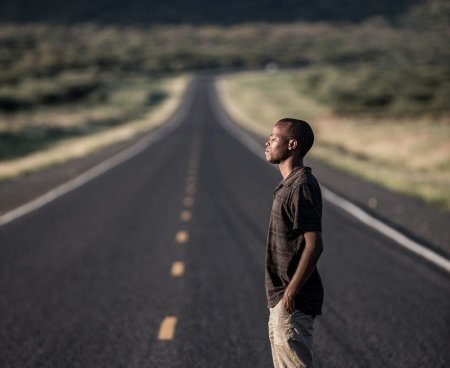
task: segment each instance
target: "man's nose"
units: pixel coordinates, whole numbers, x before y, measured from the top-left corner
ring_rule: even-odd
[[[267,141],[265,144],[266,149],[269,145],[269,142]]]

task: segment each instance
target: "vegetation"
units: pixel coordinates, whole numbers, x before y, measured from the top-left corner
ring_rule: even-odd
[[[96,100],[50,106],[37,107],[28,111],[0,116],[0,152],[2,156],[0,163],[0,180],[18,176],[78,157],[82,157],[103,147],[135,137],[139,133],[147,131],[162,123],[177,107],[188,78],[182,77],[156,80],[142,77],[117,80],[115,84],[103,81],[104,95],[100,102]]]
[[[0,110],[13,111],[39,104],[57,104],[59,100],[80,99],[102,90],[95,76],[105,73],[112,75],[137,75],[220,68],[256,69],[271,64],[284,68],[289,67],[317,66],[299,80],[299,85],[342,113],[369,112],[395,115],[446,112],[450,107],[446,101],[449,94],[450,66],[450,49],[448,43],[450,32],[450,9],[443,0],[431,0],[427,3],[416,7],[397,21],[396,27],[382,18],[373,18],[358,24],[306,23],[273,24],[257,23],[228,26],[192,26],[188,25],[170,26],[103,26],[91,24],[80,24],[69,26],[42,24],[0,24]],[[39,96],[26,96],[21,92],[23,81],[29,79],[45,79],[53,81],[58,85],[42,87]],[[83,80],[70,78],[70,74],[83,75]]]
[[[363,2],[356,0],[318,0],[314,1],[304,0],[230,0],[226,2],[213,2],[206,0],[198,0],[184,1],[180,0],[160,1],[131,0],[126,2],[118,0],[98,0],[94,2],[87,0],[79,0],[70,4],[48,0],[33,1],[29,0],[3,0],[0,4],[0,21],[29,22],[61,22],[66,23],[95,22],[105,24],[188,24],[235,24],[245,22],[289,22],[301,20],[316,21],[359,21],[375,15],[394,18],[405,11],[412,4],[419,2],[418,0],[367,0]]]
[[[322,24],[295,24],[270,26],[262,24],[228,27],[157,27],[145,29],[104,27],[85,25],[70,27],[35,25],[24,26],[6,25],[0,27],[0,110],[12,111],[38,104],[56,104],[59,100],[80,99],[101,90],[99,83],[93,76],[99,73],[142,74],[218,68],[259,68],[273,62],[282,67],[293,67],[313,64],[326,67],[313,70],[301,80],[301,85],[322,100],[331,103],[341,112],[375,111],[388,111],[396,114],[447,111],[449,107],[444,97],[448,96],[450,73],[450,49],[446,46],[450,31],[446,29],[413,30],[409,28],[398,29],[377,20],[359,25],[337,26]],[[31,87],[27,87],[30,94],[23,95],[24,79],[39,79],[40,91],[35,96]],[[82,80],[68,76],[68,71],[76,75],[83,74]],[[46,78],[56,85],[43,87]]]
[[[3,108],[4,112],[0,114],[0,160],[16,158],[50,146],[62,140],[94,133],[142,117],[153,107],[159,103],[165,98],[167,93],[162,80],[139,78],[125,78],[111,81],[107,77],[82,74],[63,74],[54,78],[26,79],[14,86],[7,85],[0,88],[0,103]]]
[[[425,65],[406,65],[395,67],[372,62],[354,65],[340,66],[331,65],[308,68],[302,73],[295,76],[297,88],[303,93],[308,93],[319,101],[329,106],[336,112],[342,114],[370,114],[380,116],[402,116],[429,113],[438,114],[450,112],[450,106],[448,98],[450,94],[450,67],[443,65],[436,65],[432,67]]]

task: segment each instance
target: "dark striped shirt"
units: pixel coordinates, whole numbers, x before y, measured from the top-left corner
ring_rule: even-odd
[[[279,183],[274,192],[273,204],[270,218],[267,245],[265,279],[268,304],[270,308],[274,307],[282,298],[284,291],[289,283],[297,267],[305,245],[304,233],[311,231],[321,232],[322,199],[321,192],[317,179],[313,175],[310,167],[301,167],[293,170],[286,179]],[[316,267],[310,277],[299,291],[295,298],[296,309],[311,315],[321,315],[323,300],[323,285],[318,271]]]

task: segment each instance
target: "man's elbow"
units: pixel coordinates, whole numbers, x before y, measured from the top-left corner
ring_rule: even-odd
[[[314,252],[317,258],[321,257],[319,256],[323,253],[323,249],[324,250],[322,241],[320,241],[316,243],[314,248]]]
[[[322,240],[321,242],[320,240],[317,244],[317,251],[320,253],[322,253],[324,249],[323,244]]]
[[[322,253],[324,249],[323,246],[323,242],[322,235],[320,232],[316,232],[314,238],[315,252],[317,259],[319,258]]]
[[[322,238],[321,233],[317,232],[312,232],[310,233],[305,233],[306,246],[308,247],[309,246],[313,253],[316,257],[317,258],[321,255],[324,249],[323,246],[323,242]]]

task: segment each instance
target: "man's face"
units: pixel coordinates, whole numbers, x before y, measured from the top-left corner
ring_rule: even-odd
[[[285,160],[291,155],[291,151],[288,149],[289,141],[285,134],[282,127],[278,125],[275,125],[272,130],[271,134],[268,139],[265,145],[265,156],[267,161],[273,164],[278,164]]]

